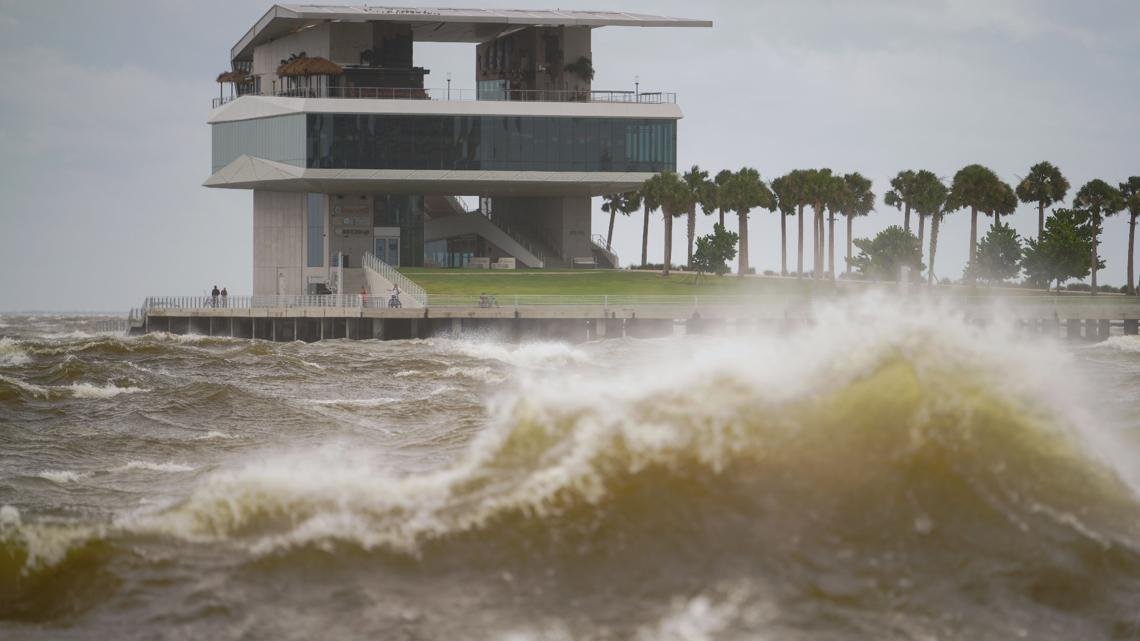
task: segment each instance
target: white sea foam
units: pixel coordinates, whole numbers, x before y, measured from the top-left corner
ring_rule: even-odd
[[[395,398],[380,397],[381,398],[350,399],[309,399],[304,402],[314,405],[341,407],[356,407],[373,408],[391,404],[400,401]]]
[[[58,484],[65,484],[78,482],[82,476],[75,472],[67,470],[45,470],[36,475],[40,477]]]
[[[10,377],[0,374],[0,380],[12,385],[34,396],[46,398],[51,395],[50,389],[30,383],[24,381],[16,378]]]
[[[85,399],[106,399],[115,397],[124,394],[131,394],[145,392],[150,390],[136,387],[119,387],[114,385],[98,386],[88,383],[76,383],[63,388],[69,390],[73,397]]]
[[[479,366],[475,367],[450,367],[439,375],[446,378],[463,378],[490,383],[495,383],[504,381],[506,377],[493,371],[489,366]]]
[[[27,364],[31,360],[29,356],[21,347],[20,341],[8,337],[0,338],[0,367],[11,366],[19,366]]]
[[[484,360],[496,360],[516,367],[533,368],[553,367],[588,362],[590,356],[584,351],[567,343],[553,342],[532,342],[517,345],[490,341],[453,341],[448,344],[461,354]]]
[[[1130,353],[1140,353],[1140,336],[1114,336],[1109,338],[1105,341],[1094,346],[1094,347],[1110,349]]]
[[[211,430],[204,434],[197,436],[192,440],[228,440],[238,438],[235,436],[224,432],[213,430]]]
[[[113,471],[131,471],[136,470],[167,473],[176,473],[193,471],[197,468],[188,465],[171,462],[158,463],[146,461],[133,460],[120,467]]]

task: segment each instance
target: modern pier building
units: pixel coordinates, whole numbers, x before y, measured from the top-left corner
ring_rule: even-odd
[[[460,267],[473,263],[526,267],[566,266],[580,261],[615,267],[618,258],[594,240],[591,227],[591,197],[634,189],[656,172],[675,170],[677,129],[682,113],[672,92],[595,90],[591,38],[595,27],[710,27],[712,22],[613,12],[400,8],[349,6],[275,5],[231,48],[231,69],[218,78],[224,89],[208,119],[212,129],[212,173],[206,187],[253,190],[253,295],[288,295],[359,291],[366,281],[360,262],[369,253],[388,265]],[[476,82],[474,90],[425,83],[431,71],[416,65],[413,46],[417,42],[471,42]],[[458,196],[476,197],[479,206],[467,206]]]

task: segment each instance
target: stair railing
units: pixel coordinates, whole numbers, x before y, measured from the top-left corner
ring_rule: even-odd
[[[368,251],[362,259],[362,266],[375,272],[382,277],[400,288],[401,292],[416,300],[421,306],[428,307],[428,295],[424,289],[409,279],[395,268],[381,260]]]

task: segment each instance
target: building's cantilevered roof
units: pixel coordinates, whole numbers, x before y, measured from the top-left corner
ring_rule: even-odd
[[[415,41],[481,43],[513,30],[532,26],[584,26],[588,27],[617,26],[652,27],[712,27],[712,21],[676,18],[642,14],[602,11],[425,8],[316,5],[274,5],[243,37],[232,49],[231,56],[234,60],[250,59],[255,46],[321,21],[369,22],[376,21],[411,23]]]

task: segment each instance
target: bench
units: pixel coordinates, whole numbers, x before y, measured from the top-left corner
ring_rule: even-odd
[[[583,267],[597,268],[597,260],[592,256],[589,257],[573,257],[571,263],[572,268]]]
[[[491,265],[489,257],[474,257],[469,260],[468,268],[475,269],[490,269]]]
[[[516,269],[516,259],[513,257],[501,257],[496,262],[491,265],[491,269],[501,269],[512,270]]]

